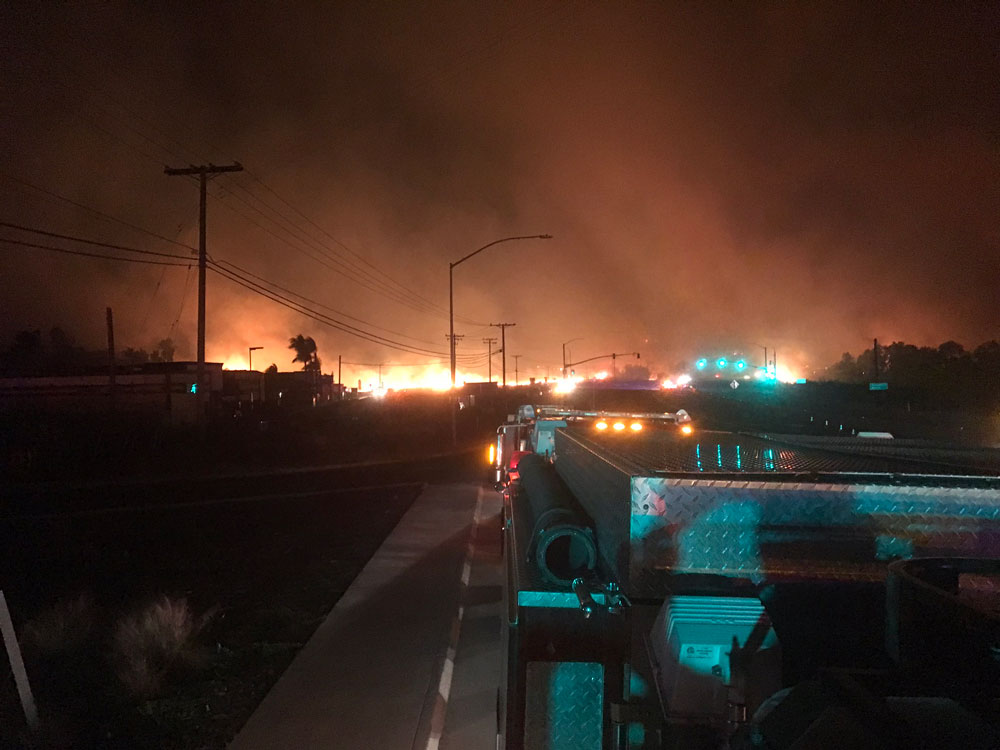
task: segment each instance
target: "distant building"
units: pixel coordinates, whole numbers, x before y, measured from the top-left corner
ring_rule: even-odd
[[[263,373],[264,400],[268,408],[301,408],[341,398],[343,389],[342,384],[334,384],[332,375],[301,371]]]
[[[53,376],[33,376],[0,378],[0,410],[5,412],[58,413],[99,413],[112,409],[121,413],[146,414],[163,414],[171,423],[193,423],[197,414],[197,396],[195,390],[197,362],[159,362],[116,366],[113,381],[107,368],[88,368],[76,374]],[[206,363],[206,389],[210,406],[218,400],[223,387],[222,363]]]
[[[196,362],[159,362],[116,366],[113,383],[107,368],[87,368],[75,374],[52,376],[33,376],[0,378],[0,412],[53,413],[102,413],[113,409],[119,413],[162,417],[166,421],[177,424],[193,423],[196,419],[198,400],[195,387],[197,367]],[[333,384],[332,376],[301,371],[268,373],[243,370],[222,370],[222,363],[205,363],[208,413],[217,416],[245,415],[257,411],[307,407],[342,397],[342,386]]]

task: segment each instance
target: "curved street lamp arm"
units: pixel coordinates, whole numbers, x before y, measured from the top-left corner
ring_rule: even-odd
[[[527,239],[551,239],[553,235],[545,234],[538,235],[522,236],[515,236],[499,239],[489,243],[481,247],[457,261],[450,263],[450,267],[453,268],[492,246],[503,242]]]

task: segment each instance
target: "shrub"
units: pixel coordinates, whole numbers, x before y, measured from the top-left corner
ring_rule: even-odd
[[[22,633],[22,640],[46,654],[52,654],[74,650],[88,641],[94,632],[98,617],[97,607],[91,595],[87,593],[81,593],[74,598],[60,600],[25,623]]]
[[[204,660],[204,653],[197,643],[198,636],[212,618],[214,609],[197,618],[191,611],[186,600],[164,596],[147,606],[122,618],[115,627],[113,637],[113,657],[117,676],[128,692],[137,697],[150,698],[159,694],[170,674],[199,666]]]

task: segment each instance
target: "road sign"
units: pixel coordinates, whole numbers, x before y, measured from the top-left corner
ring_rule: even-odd
[[[869,391],[884,391],[888,390],[888,383],[882,382],[870,382],[869,385]]]
[[[735,380],[734,380],[730,382],[730,387],[735,390],[740,386],[739,382]]]

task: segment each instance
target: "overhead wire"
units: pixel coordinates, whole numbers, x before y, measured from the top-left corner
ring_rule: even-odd
[[[314,227],[329,239],[370,268],[400,290],[416,299],[424,302],[432,308],[444,312],[444,308],[434,303],[400,283],[342,242],[306,215],[293,204],[285,199],[253,172],[249,170],[244,170],[247,176],[259,184],[283,204],[292,210],[306,222]]]
[[[267,229],[257,222],[254,222],[257,226],[281,241],[347,279],[356,283],[374,293],[379,294],[398,303],[421,312],[436,312],[423,305],[414,303],[393,290],[383,282],[368,279],[363,276],[359,277],[354,269],[331,255],[324,246],[298,229],[292,231],[261,209],[242,196],[230,190],[229,194],[265,219],[278,227],[283,232],[311,251],[320,255],[322,259],[317,257],[310,252]],[[238,183],[227,183],[238,187],[273,212],[278,213],[274,208],[265,203]],[[216,195],[217,200],[224,200],[223,196]],[[287,218],[281,217],[287,222]]]
[[[140,249],[132,247],[109,243],[68,235],[16,224],[9,222],[0,221],[0,227],[10,228],[29,233],[38,234],[49,237],[67,240],[95,246],[126,251],[144,255],[156,256],[183,260],[191,262],[191,258],[180,255]]]
[[[267,185],[256,174],[252,178],[266,189],[283,203],[326,234],[331,239],[389,281],[388,283],[353,263],[305,232],[280,211],[238,182],[229,183],[237,186],[280,218],[284,224],[265,213],[245,199],[231,191],[232,195],[299,242],[310,244],[329,259],[343,267],[338,269],[308,253],[305,255],[376,294],[382,294],[391,300],[424,313],[445,314],[444,308],[435,304],[396,281],[332,236]],[[136,114],[111,95],[93,86],[85,86],[91,93],[103,98],[117,106],[129,116],[144,122],[189,155],[183,155],[112,113],[123,126],[147,142],[156,146],[172,156],[186,161],[194,152],[140,116]],[[41,41],[36,40],[35,44],[65,70],[65,66],[56,54]],[[138,153],[158,164],[163,162],[142,149],[136,149]],[[77,92],[66,83],[57,79],[56,83],[78,96]],[[98,123],[91,121],[96,127],[117,138]],[[126,145],[134,148],[134,144],[118,137]],[[273,232],[266,230],[273,238],[282,239]],[[254,222],[260,229],[265,229],[258,222]]]
[[[91,213],[101,218],[124,226],[134,230],[148,235],[167,243],[197,252],[197,248],[182,242],[174,240],[152,231],[71,199],[56,192],[42,187],[0,170],[0,176]]]
[[[185,277],[184,287],[182,292],[180,305],[175,319],[171,325],[168,334],[168,338],[172,336],[174,331],[179,323],[186,301],[191,274],[191,268],[189,267]]]
[[[397,281],[335,237],[286,199],[254,173],[244,170],[247,175],[282,203],[348,253],[370,268],[372,272],[366,271],[324,244],[328,256],[332,255],[350,271],[389,291],[388,298],[423,312],[444,315],[449,312],[442,306],[437,304]],[[89,84],[86,89],[112,103],[129,116],[144,123],[190,156],[195,152],[142,116],[137,114],[106,91]],[[187,159],[173,149],[118,117],[124,126],[147,142],[180,159]],[[296,226],[288,217],[237,181],[238,177],[230,176],[230,183],[238,184],[242,189],[291,225]],[[41,41],[36,40],[36,45],[65,70],[65,66],[56,54]],[[478,321],[474,321],[457,315],[456,320],[476,325],[483,325]],[[319,242],[299,227],[300,231],[315,245]],[[510,33],[519,24],[514,24],[499,36]],[[342,274],[356,283],[361,283],[356,278]],[[362,283],[370,291],[378,292],[369,285]],[[73,90],[60,80],[59,84]],[[149,154],[142,154],[155,161]],[[527,21],[523,19],[519,22],[523,25]],[[88,60],[93,56],[88,51]],[[376,277],[381,276],[386,282]]]
[[[390,329],[377,325],[339,310],[268,280],[230,261],[220,259],[214,262],[231,267],[244,274],[281,291],[299,298],[309,303],[326,309],[338,315],[382,331],[423,343],[434,345],[433,342],[421,339]]]
[[[74,250],[36,243],[32,243],[4,238],[0,238],[0,242],[20,246],[51,251],[64,254],[94,258],[116,261],[153,265],[184,267],[193,264],[190,260],[184,263],[150,260],[117,256]]]
[[[420,355],[437,357],[446,356],[445,352],[430,350],[405,344],[340,321],[272,291],[258,283],[244,277],[239,274],[216,263],[210,263],[209,268],[225,278],[269,299],[326,325],[353,336],[394,349]]]
[[[256,175],[250,175],[252,179],[263,187],[283,204],[294,211],[305,220],[360,261],[387,280],[382,281],[363,269],[361,269],[299,227],[298,231],[314,245],[319,245],[338,258],[343,266],[362,278],[372,279],[372,283],[380,285],[381,289],[375,288],[361,280],[331,266],[308,252],[304,254],[369,290],[424,313],[443,313],[444,309],[404,286],[383,272],[363,257],[335,238],[291,203],[283,198],[272,188]],[[161,240],[193,250],[194,248],[120,220],[15,177],[7,175],[12,180],[106,218],[134,229],[144,232]],[[119,107],[131,117],[147,123],[153,129],[185,151],[192,153],[189,149],[148,121],[132,112],[120,102],[106,93],[94,87],[88,87],[91,92],[103,97]],[[117,117],[128,130],[134,133],[147,142],[178,158],[183,158],[173,149],[156,140],[137,128]],[[305,244],[305,240],[231,191],[231,195],[243,201],[246,205],[277,226],[288,235]],[[287,216],[254,193],[247,187],[239,185],[242,190],[273,212],[291,226],[296,226]],[[98,128],[121,141],[145,157],[159,164],[160,160],[137,147],[133,144],[101,127],[99,123],[94,123]],[[295,247],[292,243],[253,221],[260,228],[289,245]],[[49,56],[59,62],[59,58],[46,47],[41,45]],[[86,253],[49,248],[53,250],[66,252],[70,254],[87,255]],[[76,241],[87,241],[76,238],[52,234],[55,236]],[[484,324],[462,318],[455,318],[463,321],[481,326]],[[72,92],[73,88],[61,81],[56,82]],[[186,260],[186,258],[160,253],[158,255]],[[415,341],[421,340],[394,332],[393,333]],[[90,253],[91,257],[117,258]],[[116,245],[116,249],[136,250]],[[369,323],[364,324],[383,330],[387,330]],[[156,254],[151,251],[137,251],[149,254]],[[13,243],[27,246],[33,243]],[[187,265],[185,264],[162,264],[166,265]],[[236,211],[247,218],[242,212]]]

